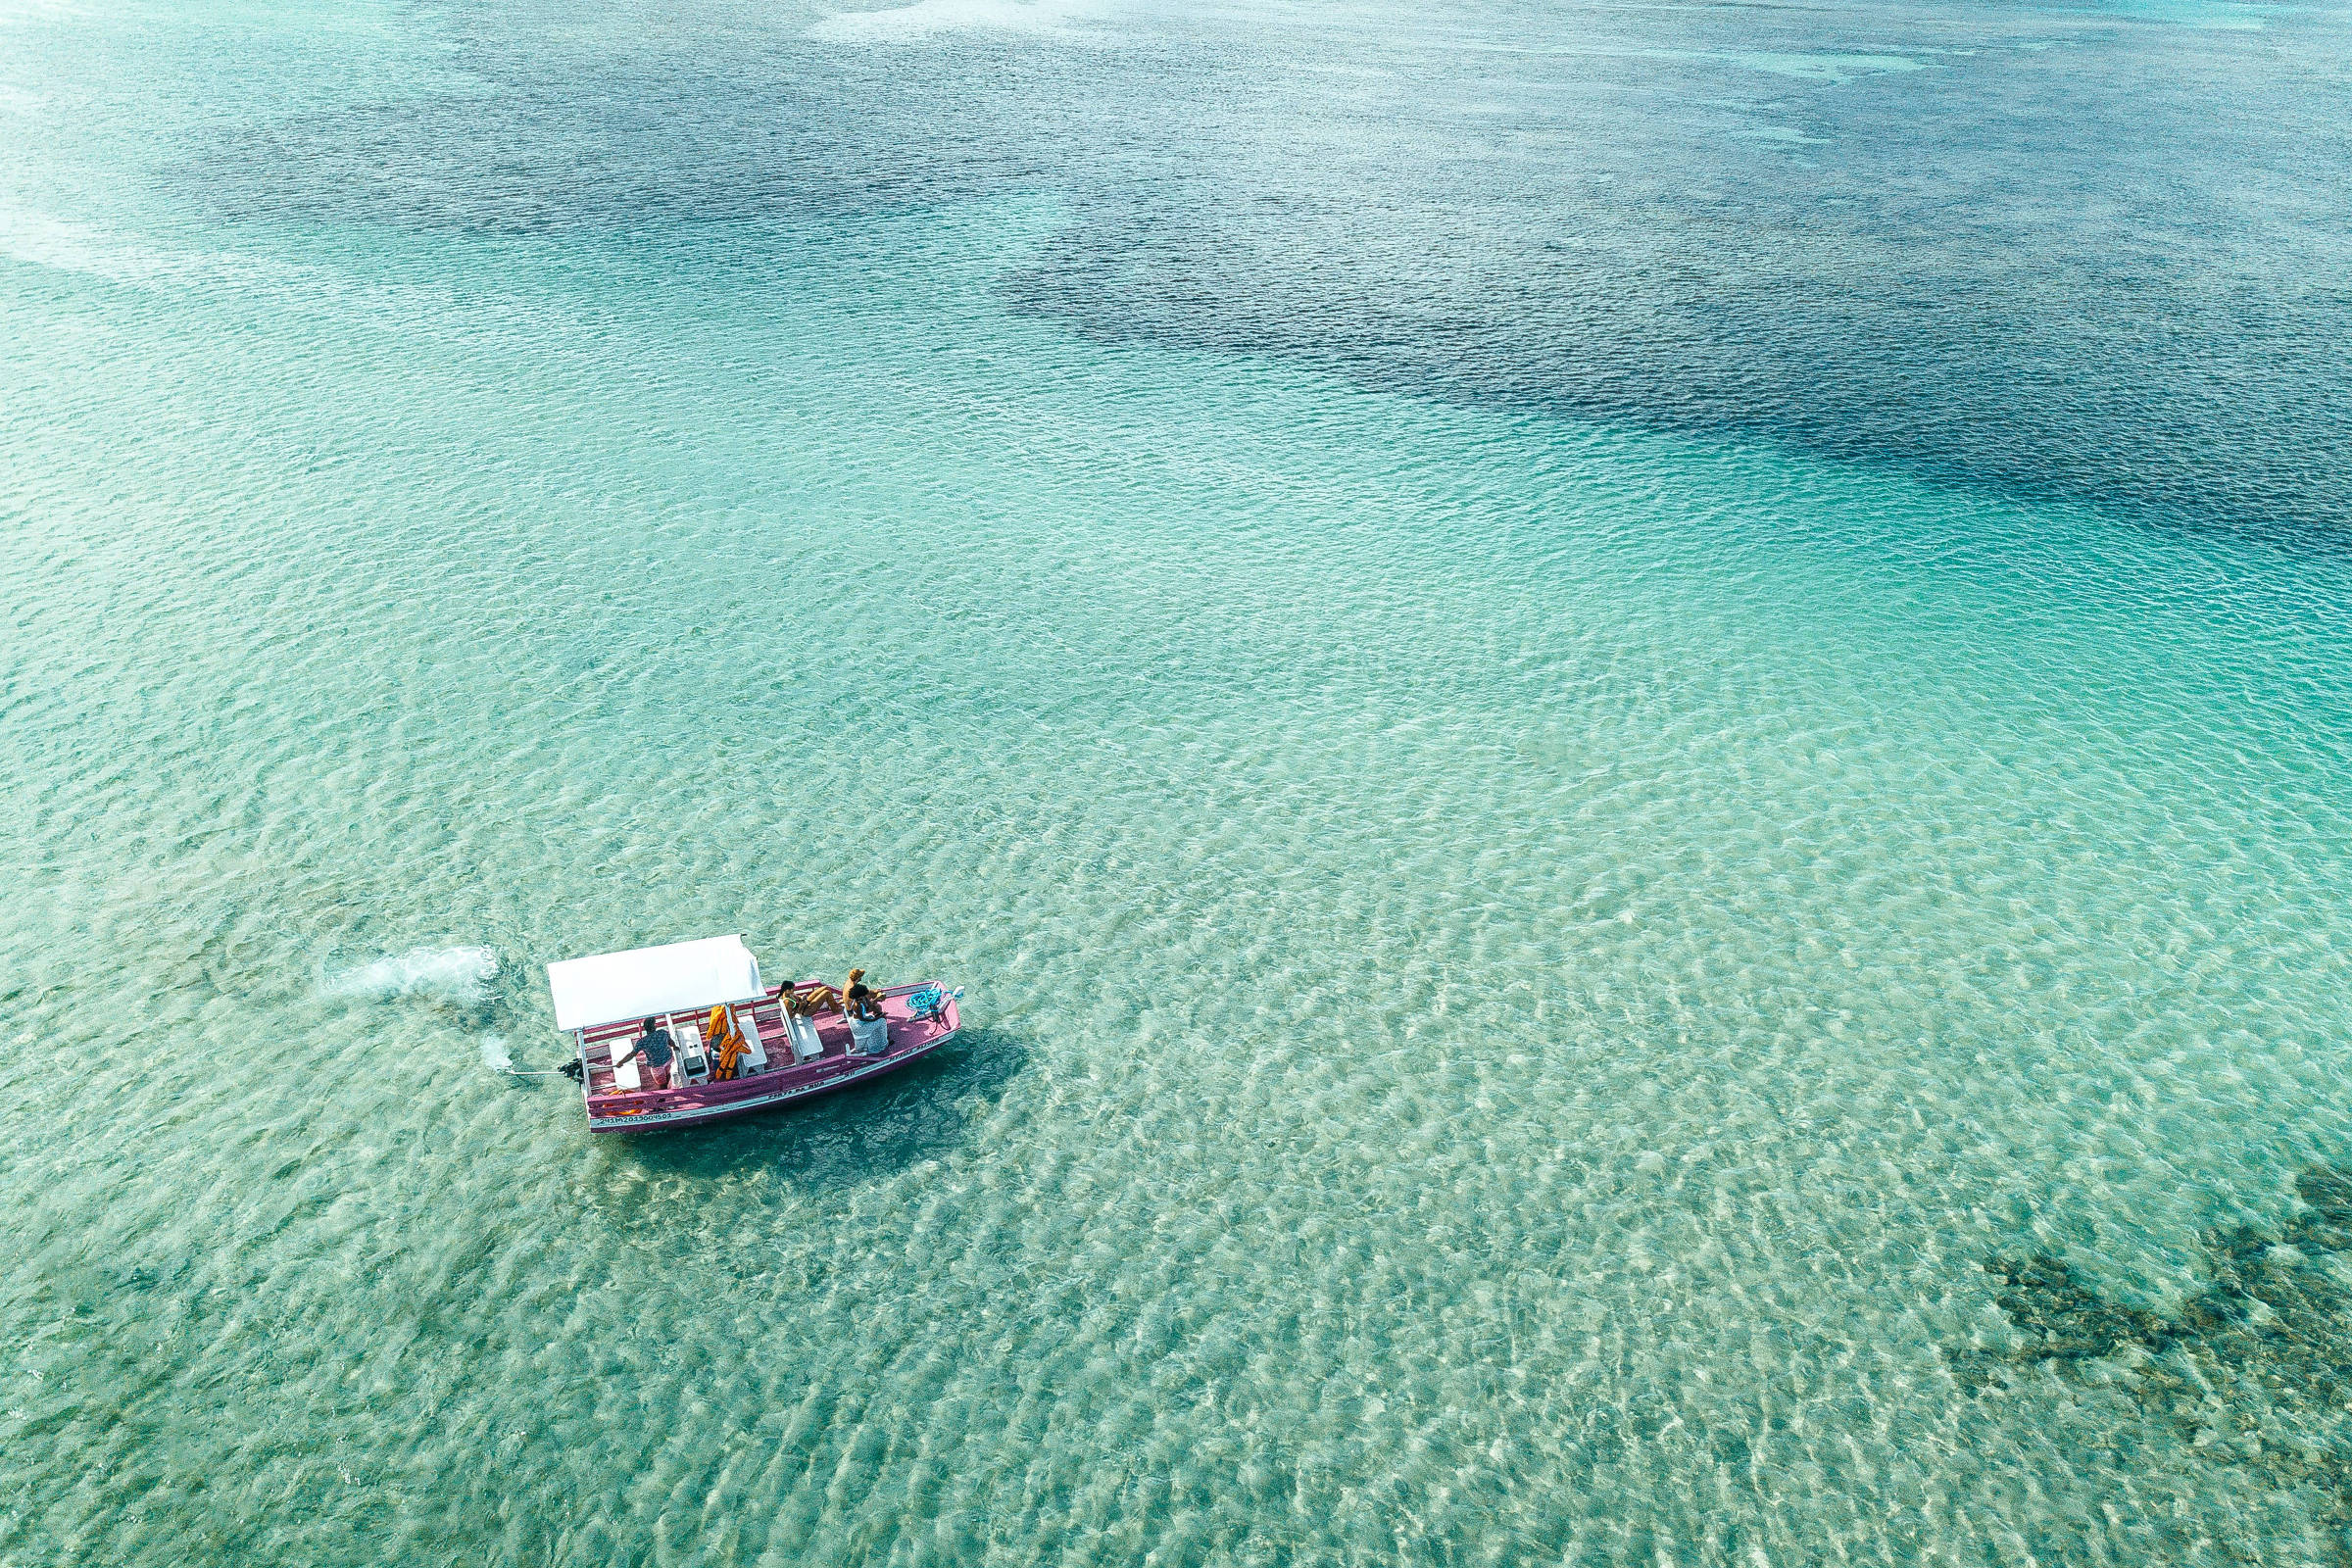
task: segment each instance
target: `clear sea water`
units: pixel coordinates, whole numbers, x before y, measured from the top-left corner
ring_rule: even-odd
[[[2352,1552],[2352,1253],[2330,1249],[2326,1171],[2352,1162],[2352,29],[2340,5],[1098,6],[1083,0],[932,0],[870,15],[778,4],[0,4],[0,991],[11,1025],[0,1145],[0,1564],[2338,1564]],[[961,982],[971,1028],[937,1063],[811,1108],[666,1139],[589,1143],[560,1061],[539,966],[560,956],[741,929],[771,970]],[[2019,1297],[1997,1268],[2037,1253],[2074,1283]]]

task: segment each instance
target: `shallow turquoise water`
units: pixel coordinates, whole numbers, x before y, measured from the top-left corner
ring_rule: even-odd
[[[2278,1226],[2300,1166],[2347,1160],[2352,559],[2306,509],[2333,479],[2306,474],[2260,527],[2099,501],[2096,466],[2044,484],[1959,482],[1950,450],[1858,461],[1817,436],[1595,417],[1263,344],[1113,325],[1138,292],[1044,307],[1103,189],[1023,168],[702,215],[549,209],[513,225],[385,191],[431,184],[398,139],[357,139],[301,202],[220,147],[259,127],[311,152],[387,103],[441,136],[458,76],[530,47],[964,81],[1031,24],[964,29],[875,65],[856,26],[713,14],[581,35],[473,13],[248,11],[186,34],[164,12],[12,14],[0,190],[0,990],[17,1021],[0,1166],[17,1200],[0,1226],[0,1562],[2336,1561],[2328,1469],[2343,1418],[2168,1350],[2221,1389],[2203,1425],[2135,1394],[2127,1361],[2021,1362],[1978,1394],[1955,1353],[2022,1344],[1983,1261],[2034,1249],[2159,1308],[2201,1288],[2214,1225]],[[564,956],[740,928],[771,969],[943,976],[969,986],[967,1038],[937,1066],[811,1109],[662,1141],[587,1143],[571,1090],[492,1070],[558,1060],[538,966]],[[1045,51],[1184,59],[1231,23],[1096,19]],[[526,130],[511,160],[438,141],[444,173],[478,154],[540,203],[552,145]]]

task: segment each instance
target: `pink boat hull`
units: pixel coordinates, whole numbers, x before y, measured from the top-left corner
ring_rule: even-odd
[[[613,1086],[611,1063],[614,1054],[626,1053],[639,1027],[625,1022],[586,1031],[584,1098],[591,1132],[644,1132],[691,1126],[770,1108],[865,1082],[926,1056],[953,1038],[960,1025],[956,1002],[949,999],[936,1016],[916,1018],[906,1000],[922,986],[906,986],[882,993],[882,1005],[888,1024],[889,1050],[864,1055],[851,1054],[848,1021],[837,1011],[816,1018],[822,1054],[804,1063],[795,1063],[775,991],[753,1004],[738,1004],[737,1015],[759,1031],[770,1069],[735,1079],[674,1088],[624,1092]]]

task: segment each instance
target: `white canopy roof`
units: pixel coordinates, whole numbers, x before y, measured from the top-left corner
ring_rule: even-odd
[[[560,961],[546,967],[558,1027],[566,1030],[759,998],[763,992],[756,960],[738,934]]]

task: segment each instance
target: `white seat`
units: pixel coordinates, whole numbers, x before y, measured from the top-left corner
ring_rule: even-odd
[[[852,1054],[866,1055],[885,1054],[889,1049],[888,1018],[878,1017],[870,1020],[852,1019],[850,1025],[852,1036]]]
[[[617,1037],[606,1043],[608,1054],[616,1062],[612,1069],[613,1087],[616,1092],[635,1093],[641,1088],[638,1059],[632,1057],[624,1061],[618,1060],[634,1043],[625,1037]]]
[[[739,1012],[729,1009],[744,1048],[738,1066],[739,1077],[766,1071],[768,1063],[757,1021],[749,1008]]]
[[[823,1048],[813,1017],[787,1012],[786,1019],[788,1036],[796,1062],[805,1062],[815,1058],[822,1054]]]
[[[686,1084],[700,1084],[708,1081],[710,1073],[710,1059],[703,1047],[702,1035],[699,1027],[693,1024],[674,1024],[672,1028],[676,1054],[677,1079]]]

